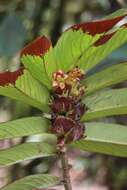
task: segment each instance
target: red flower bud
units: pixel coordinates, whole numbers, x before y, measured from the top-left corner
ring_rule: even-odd
[[[62,116],[58,116],[53,123],[53,126],[52,131],[58,135],[58,144],[64,141],[65,143],[69,143],[73,141],[78,140],[83,137],[85,128],[84,124],[82,124],[71,119],[67,117]]]
[[[69,71],[69,72],[65,73],[62,71],[58,71],[54,73],[53,74],[53,98],[54,98],[51,106],[52,114],[52,131],[57,135],[58,139],[58,144],[62,146],[66,143],[69,143],[75,140],[78,140],[83,137],[84,132],[85,128],[84,124],[81,124],[80,121],[81,116],[85,113],[86,109],[85,107],[86,106],[81,103],[81,99],[84,94],[84,89],[81,85],[80,82],[84,77],[84,71],[83,71],[77,67],[76,67]]]
[[[67,114],[68,117],[72,119],[77,121],[80,120],[81,116],[85,113],[86,109],[85,105],[84,105],[80,103],[77,103],[79,104],[75,105],[74,109],[68,113]]]
[[[54,100],[52,105],[51,108],[54,113],[57,113],[62,114],[63,112],[63,114],[73,109],[74,107],[74,102],[71,98],[67,97],[58,97],[58,98]]]

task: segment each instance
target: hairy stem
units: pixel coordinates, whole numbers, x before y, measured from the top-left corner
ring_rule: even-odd
[[[60,156],[62,168],[63,176],[63,178],[65,190],[72,190],[71,182],[70,177],[69,171],[70,169],[68,162],[68,159],[66,149],[63,148],[63,151],[60,151]]]

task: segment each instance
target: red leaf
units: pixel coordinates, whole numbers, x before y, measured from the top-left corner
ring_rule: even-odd
[[[22,68],[18,70],[13,72],[9,72],[9,71],[2,73],[0,73],[0,86],[4,86],[10,84],[15,84],[15,82],[19,76],[23,74],[23,68]]]
[[[94,44],[96,46],[102,45],[107,42],[107,41],[111,39],[111,38],[116,32],[115,30],[115,32],[108,34],[106,34],[101,37],[99,37],[101,38],[97,40]],[[119,27],[127,27],[127,23],[126,23],[121,26]]]
[[[126,16],[127,14],[125,14],[125,15],[113,18],[114,19],[111,19],[99,21],[90,22],[78,24],[72,26],[71,28],[74,28],[72,29],[77,30],[81,29],[84,31],[82,32],[87,32],[92,35],[101,34],[99,33],[107,32],[109,30],[116,24]]]
[[[96,46],[97,46],[101,45],[105,43],[109,40],[111,39],[111,38],[115,33],[114,31],[113,33],[102,36],[102,37],[93,44]]]
[[[21,52],[21,56],[23,55],[27,55],[26,54],[39,56],[43,55],[52,45],[50,40],[44,36],[40,37],[39,37],[33,41],[23,48]]]

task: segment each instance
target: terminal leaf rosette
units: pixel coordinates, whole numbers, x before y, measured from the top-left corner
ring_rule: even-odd
[[[90,77],[88,77],[87,72],[107,57],[111,53],[127,41],[127,33],[126,24],[118,25],[119,21],[120,21],[127,16],[127,11],[122,11],[112,15],[108,18],[98,21],[77,24],[69,28],[64,32],[62,34],[53,48],[51,41],[46,36],[39,37],[22,49],[21,54],[21,68],[15,72],[7,71],[3,73],[0,73],[0,95],[8,96],[8,97],[19,100],[34,107],[47,114],[52,115],[50,120],[52,128],[52,132],[56,134],[58,138],[58,143],[69,143],[73,141],[78,140],[84,136],[85,126],[83,122],[91,119],[100,117],[99,113],[95,110],[97,114],[94,114],[94,110],[92,102],[97,101],[88,96],[95,91],[116,83],[116,80],[112,82],[104,83],[97,82],[99,76],[93,76],[94,80]],[[126,77],[121,78],[122,82]],[[94,88],[91,86],[95,82]],[[111,115],[112,112],[107,112]],[[105,114],[106,112],[101,112]]]

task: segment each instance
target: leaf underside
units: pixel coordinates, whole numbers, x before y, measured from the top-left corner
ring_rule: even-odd
[[[106,69],[104,69],[104,70],[94,74],[91,76],[86,78],[82,83],[85,87],[85,95],[87,96],[96,91],[115,84],[120,83],[126,80],[127,80],[127,62],[125,62],[115,65],[112,66]]]
[[[121,89],[114,89],[106,90],[95,93],[92,95],[85,98],[84,99],[83,101],[86,106],[88,110],[87,111],[84,115],[81,120],[84,121],[92,120],[95,119],[108,116],[111,116],[125,114],[127,113],[127,88],[123,88]]]
[[[15,181],[15,182],[6,186],[2,188],[0,188],[0,190],[30,190],[44,188],[53,187],[51,186],[59,185],[60,181],[59,178],[51,175],[45,174],[38,174],[36,175],[31,175]]]
[[[50,125],[49,120],[45,119],[41,117],[27,117],[25,118],[19,119],[11,121],[0,123],[0,140],[12,138],[21,137],[32,135],[39,134],[47,133],[49,130]]]
[[[127,127],[122,125],[106,123],[98,122],[93,122],[89,123],[86,123],[86,130],[85,134],[87,137],[79,141],[74,142],[73,145],[75,148],[79,148],[79,149],[92,152],[108,154],[109,155],[124,157],[127,157]]]
[[[51,145],[47,143],[41,142],[28,142],[30,143],[26,143],[14,146],[14,147],[3,150],[0,151],[0,167],[12,165],[23,161],[38,158],[43,157],[54,156],[56,153],[55,146]]]

